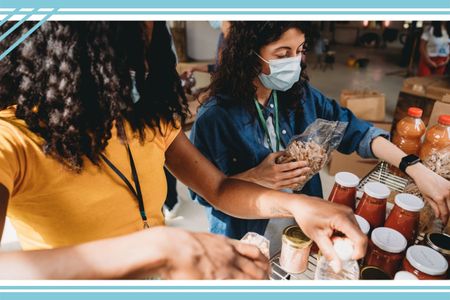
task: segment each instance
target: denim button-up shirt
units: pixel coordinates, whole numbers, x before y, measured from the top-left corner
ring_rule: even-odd
[[[213,97],[200,108],[194,125],[191,132],[191,140],[201,153],[226,175],[235,175],[250,169],[258,165],[270,154],[270,150],[264,147],[264,131],[260,125],[258,118],[252,115],[242,106],[235,106],[225,107],[217,103],[217,98]],[[388,133],[375,127],[371,124],[356,117],[348,109],[340,107],[336,101],[329,99],[308,84],[305,88],[303,98],[300,102],[301,108],[300,120],[296,120],[296,114],[293,110],[285,114],[280,113],[279,117],[281,137],[281,141],[284,147],[288,145],[292,137],[301,133],[318,118],[329,120],[348,122],[348,126],[337,150],[342,153],[349,154],[355,151],[363,158],[373,158],[374,156],[371,150],[371,141],[378,136],[389,138]],[[239,239],[248,232],[252,231],[263,235],[269,220],[246,220],[233,217],[213,208],[210,204],[198,195],[191,191],[191,197],[207,208],[211,232],[225,235],[232,238]],[[320,178],[318,174],[310,179],[300,193],[323,198]],[[266,119],[274,114],[273,101],[272,96],[262,113]],[[283,101],[283,93],[278,92],[279,101]]]

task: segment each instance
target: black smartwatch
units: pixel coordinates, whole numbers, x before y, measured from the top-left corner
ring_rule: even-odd
[[[399,168],[402,172],[406,173],[407,166],[408,167],[414,165],[421,162],[420,158],[417,156],[413,154],[403,157],[400,163]]]

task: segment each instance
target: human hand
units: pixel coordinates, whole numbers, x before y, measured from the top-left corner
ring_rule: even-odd
[[[268,259],[254,246],[232,240],[222,236],[206,233],[195,233],[168,227],[161,227],[159,233],[161,237],[159,247],[160,251],[166,254],[166,263],[160,272],[160,276],[165,279],[268,279],[269,266]]]
[[[419,189],[425,201],[428,201],[436,216],[441,219],[444,224],[447,224],[449,218],[450,196],[450,182],[427,168],[422,164],[417,164],[407,168],[407,172],[412,178]]]
[[[333,266],[337,271],[342,267],[341,262],[333,246],[333,239],[336,231],[342,233],[353,243],[354,249],[352,255],[352,259],[356,260],[362,258],[365,254],[367,246],[367,237],[362,233],[351,209],[345,206],[329,202],[319,198],[302,196],[302,200],[291,202],[289,208],[290,213],[294,216],[297,223],[301,228],[303,232],[317,244],[320,250],[325,257]]]
[[[300,161],[277,164],[276,159],[284,154],[284,152],[270,153],[257,167],[250,170],[251,181],[265,187],[277,190],[286,189],[292,189],[296,187],[300,184],[304,184],[306,182],[308,173],[312,171],[307,165],[307,161]]]

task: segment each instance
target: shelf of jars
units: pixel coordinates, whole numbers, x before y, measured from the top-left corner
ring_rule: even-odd
[[[343,271],[336,273],[330,271],[325,259],[319,256],[317,247],[305,236],[297,226],[285,230],[282,237],[282,249],[270,259],[272,270],[270,278],[274,280],[352,279],[372,279],[376,280],[401,279],[449,279],[448,267],[450,255],[450,236],[442,232],[443,226],[438,219],[434,221],[432,227],[427,227],[427,233],[419,231],[420,210],[424,207],[424,201],[415,195],[405,193],[410,183],[410,179],[401,175],[398,171],[384,162],[380,163],[360,181],[354,174],[343,172],[336,174],[334,187],[328,200],[349,206],[355,211],[358,222],[362,231],[370,236],[368,249],[365,257],[360,261],[343,266]],[[339,248],[345,253],[351,253],[345,245]]]

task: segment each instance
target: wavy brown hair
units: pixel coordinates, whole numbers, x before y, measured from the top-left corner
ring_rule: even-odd
[[[259,53],[261,48],[279,39],[283,33],[292,28],[296,28],[305,34],[308,43],[310,27],[310,22],[294,21],[270,21],[266,22],[254,21],[233,21],[231,24],[230,32],[225,42],[225,46],[222,51],[222,58],[217,71],[213,74],[213,78],[210,88],[210,96],[217,96],[218,103],[222,105],[242,105],[248,109],[251,113],[255,114],[254,99],[256,95],[256,88],[253,83],[254,79],[261,73],[261,62],[254,52]],[[300,98],[302,100],[304,84],[308,79],[306,72],[306,64],[302,63],[302,70],[299,81],[294,84],[292,88],[285,92],[279,92],[284,98],[280,103],[280,107],[285,113],[287,109],[299,109]],[[219,97],[224,95],[229,97]]]
[[[171,49],[171,37],[164,22],[154,22],[151,43],[144,22],[46,22],[7,57],[0,62],[0,110],[10,105],[17,105],[16,117],[25,121],[29,129],[44,140],[43,151],[70,168],[78,171],[82,169],[84,155],[95,164],[99,164],[99,156],[105,149],[111,136],[112,126],[117,126],[119,138],[125,139],[123,127],[125,122],[129,123],[142,142],[145,138],[145,128],[161,131],[160,122],[165,121],[177,126],[186,119],[186,99],[183,93],[176,68],[176,58]],[[26,22],[16,33],[9,36],[9,41],[0,43],[0,54],[9,45],[33,26],[35,22]],[[134,105],[131,95],[132,87],[131,70],[135,70],[137,87],[141,100]],[[149,72],[147,76],[145,66],[148,66]]]

